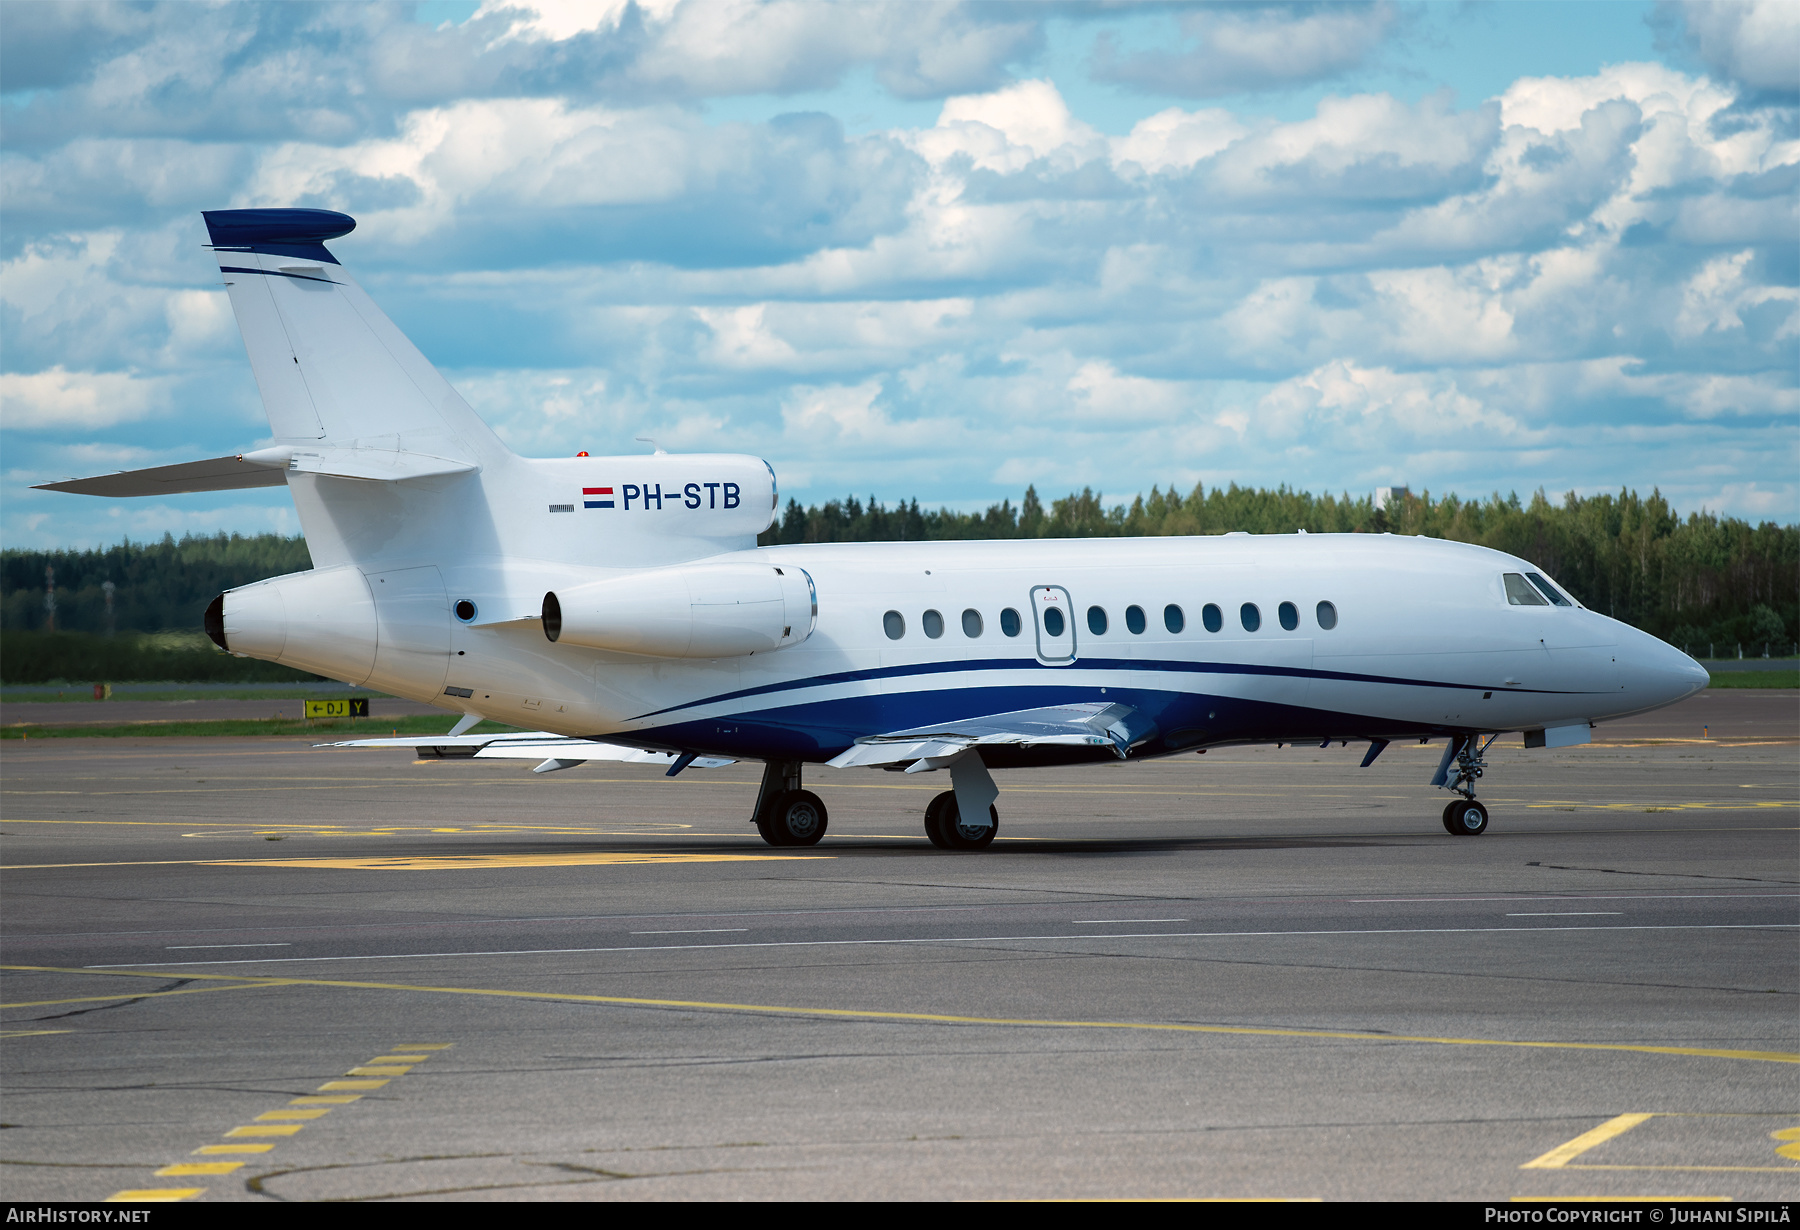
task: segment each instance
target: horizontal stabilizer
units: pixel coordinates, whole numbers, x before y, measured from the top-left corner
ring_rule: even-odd
[[[283,486],[286,480],[282,470],[251,462],[237,455],[209,459],[37,485],[35,489],[108,497],[131,497]]]
[[[243,460],[262,465],[270,465],[301,473],[370,481],[395,481],[470,472],[477,468],[474,463],[419,452],[377,447],[303,447],[282,446],[245,454]]]
[[[474,463],[420,452],[378,447],[282,446],[230,456],[38,485],[35,489],[109,497],[151,496],[281,486],[285,485],[287,471],[367,481],[394,481],[464,473],[478,468]]]
[[[671,765],[678,759],[675,753],[651,751],[597,740],[563,736],[550,732],[511,732],[500,734],[388,737],[314,745],[323,748],[416,748],[440,753],[453,748],[473,757],[565,762],[567,766],[591,760],[662,765]],[[732,759],[697,757],[689,762],[693,767],[718,768],[736,763]]]
[[[1156,724],[1132,707],[1119,704],[1081,703],[975,717],[936,725],[862,738],[853,747],[827,763],[836,768],[889,765],[913,761],[928,762],[953,758],[968,748],[993,745],[1110,747],[1120,758],[1156,733]]]

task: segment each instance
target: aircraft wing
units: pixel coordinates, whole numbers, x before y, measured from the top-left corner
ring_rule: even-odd
[[[597,760],[672,766],[670,776],[688,767],[717,768],[736,763],[731,759],[691,756],[652,751],[590,739],[564,736],[549,732],[515,732],[500,734],[386,737],[314,745],[323,748],[414,748],[422,754],[459,757],[542,760],[536,771],[547,772]]]
[[[827,763],[834,767],[882,766],[916,760],[925,768],[936,768],[970,748],[993,745],[1110,747],[1119,758],[1156,733],[1156,724],[1138,710],[1122,704],[1078,703],[980,716],[858,739],[853,747]]]

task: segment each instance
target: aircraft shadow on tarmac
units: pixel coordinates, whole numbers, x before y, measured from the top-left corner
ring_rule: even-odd
[[[849,854],[973,859],[1027,855],[1112,856],[1192,851],[1209,852],[1380,847],[1414,844],[1405,840],[1332,837],[1266,837],[1115,839],[998,839],[994,845],[975,853],[931,849],[921,836],[919,843],[847,838],[781,851],[791,857],[829,857]],[[584,856],[607,854],[669,858],[743,854],[742,843],[635,842],[630,844],[533,845],[525,844],[435,844],[368,855],[372,859],[434,859]],[[300,861],[330,856],[296,856]]]

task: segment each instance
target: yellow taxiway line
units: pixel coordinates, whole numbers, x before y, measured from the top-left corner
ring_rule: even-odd
[[[794,1016],[828,1019],[1085,1030],[1110,1030],[1392,1043],[1647,1054],[1800,1064],[1800,1053],[1628,1044],[1495,1039],[1264,1027],[1151,1022],[1021,1018],[647,998],[415,984],[291,978],[253,978],[241,975],[201,975],[182,972],[123,971],[4,965],[0,970],[86,975],[219,980],[242,985],[305,986],[636,1007]]]

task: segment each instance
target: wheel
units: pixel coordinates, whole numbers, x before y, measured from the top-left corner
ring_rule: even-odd
[[[946,791],[935,797],[926,812],[926,834],[938,848],[957,850],[980,850],[991,844],[997,832],[998,822],[997,809],[990,805],[990,825],[978,828],[962,825],[954,791]]]
[[[925,832],[932,845],[940,849],[947,849],[951,846],[945,835],[944,820],[947,814],[954,814],[955,798],[953,791],[946,791],[934,797],[927,806],[924,816],[924,824]]]
[[[1442,812],[1442,823],[1446,832],[1452,835],[1457,835],[1452,820],[1452,809],[1456,807],[1461,800],[1454,800],[1450,803],[1446,804]]]
[[[1446,812],[1447,826],[1454,835],[1479,835],[1487,830],[1488,823],[1488,814],[1484,805],[1474,800],[1457,800]]]
[[[809,846],[817,844],[826,833],[828,821],[827,809],[818,796],[807,790],[793,790],[778,795],[768,808],[765,817],[759,818],[758,827],[764,838],[772,846]]]

